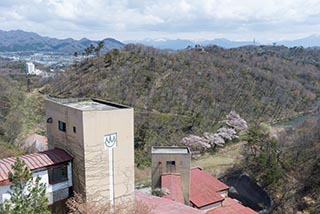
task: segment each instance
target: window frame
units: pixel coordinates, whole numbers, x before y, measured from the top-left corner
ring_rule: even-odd
[[[66,132],[66,123],[62,121],[58,120],[58,129],[63,132]]]
[[[55,184],[64,182],[69,180],[68,171],[68,165],[66,162],[65,164],[61,164],[53,166],[48,168],[48,181],[49,185],[53,185]],[[57,174],[60,173],[59,175]]]
[[[166,161],[166,169],[167,173],[175,173],[176,169],[176,161]]]

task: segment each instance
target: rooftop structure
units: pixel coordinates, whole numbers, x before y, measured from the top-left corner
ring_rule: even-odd
[[[190,154],[190,149],[187,147],[152,147],[152,154]]]
[[[165,174],[178,174],[182,177],[180,177],[183,195],[185,205],[189,205],[190,176],[190,167],[191,153],[188,147],[152,147],[152,189],[161,188],[163,185],[162,180],[166,182],[166,178],[163,180],[162,177]]]

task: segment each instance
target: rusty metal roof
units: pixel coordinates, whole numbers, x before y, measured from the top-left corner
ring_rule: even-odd
[[[207,205],[213,204],[219,202],[221,202],[225,199],[218,193],[221,191],[228,190],[229,187],[225,184],[209,174],[208,172],[204,171],[199,168],[194,168],[190,170],[190,196],[189,198],[191,203],[195,205],[196,207],[200,208]]]
[[[161,186],[162,188],[166,188],[169,190],[169,194],[164,195],[163,198],[166,198],[180,203],[184,204],[184,200],[182,188],[181,178],[180,174],[162,174],[161,179]]]
[[[235,200],[231,198],[225,198],[225,200],[223,202],[221,207],[218,207],[208,211],[207,214],[256,214],[257,212],[249,208],[244,206]]]
[[[150,195],[137,191],[135,193],[135,199],[142,202],[147,205],[150,206],[151,210],[150,214],[175,214],[179,213],[184,214],[205,214],[205,212],[188,206],[171,200]]]
[[[18,158],[25,162],[26,166],[31,170],[39,169],[69,161],[73,159],[72,156],[62,149],[55,148],[57,149],[55,149],[29,154],[20,157]],[[9,172],[13,170],[11,166],[16,162],[16,158],[14,157],[10,157],[8,158],[0,159],[0,185],[6,183],[7,183],[8,177]]]

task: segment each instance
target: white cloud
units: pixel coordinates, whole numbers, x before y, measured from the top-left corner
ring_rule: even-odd
[[[44,35],[64,37],[73,37],[77,38],[85,36],[90,38],[94,37],[119,36],[123,39],[130,39],[129,35],[136,36],[150,37],[149,35],[166,35],[172,37],[188,36],[196,38],[209,36],[248,37],[274,37],[288,37],[318,33],[316,28],[320,22],[320,0],[270,0],[266,1],[246,0],[166,0],[159,1],[147,0],[33,0],[1,0],[0,5],[0,29],[7,30],[17,28],[37,32]]]

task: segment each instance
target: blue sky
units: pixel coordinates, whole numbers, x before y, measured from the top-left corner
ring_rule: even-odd
[[[257,41],[266,42],[296,39],[320,33],[320,0],[267,0],[263,1],[255,0],[126,0],[0,0],[0,30],[11,30],[20,29],[37,33],[41,35],[60,38],[71,38],[79,39],[86,37],[90,39],[102,39],[110,36],[121,41],[130,40],[138,40],[148,38],[158,39],[158,38],[202,40],[218,38],[224,38],[241,41],[245,40],[252,41],[254,37]]]

